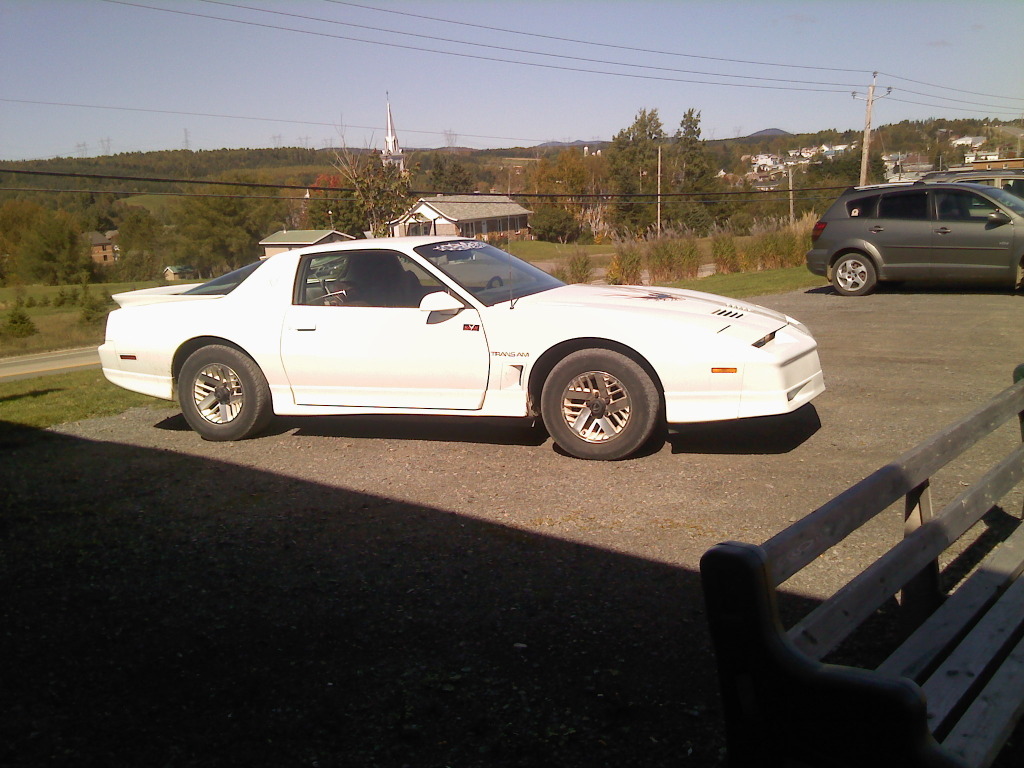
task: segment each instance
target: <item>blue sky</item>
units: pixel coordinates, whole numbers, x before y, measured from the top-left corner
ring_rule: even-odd
[[[439,2],[432,0],[125,0],[0,0],[0,161],[188,148],[296,146],[383,146],[387,93],[403,147],[439,147],[451,143],[476,148],[528,146],[546,141],[605,140],[632,122],[639,109],[657,109],[668,131],[674,131],[687,108],[701,110],[704,138],[730,138],[773,127],[792,132],[864,128],[865,96],[874,71],[879,71],[877,95],[893,92],[875,103],[875,125],[910,119],[973,117],[1021,118],[1024,113],[1024,2],[1016,0],[866,2],[862,0],[765,2],[608,0],[573,2],[530,0]]]

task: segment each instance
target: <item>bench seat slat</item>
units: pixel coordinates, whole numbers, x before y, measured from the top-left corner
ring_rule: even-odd
[[[1024,477],[1024,443],[981,479],[951,502],[933,519],[901,541],[789,630],[789,636],[799,649],[813,658],[820,659],[832,650],[883,603],[969,529]]]
[[[898,648],[875,670],[881,673],[906,677],[919,681],[923,673],[955,642],[966,626],[970,626],[981,613],[985,611],[1009,583],[1024,572],[1024,525],[1020,525],[1013,533],[989,554],[974,573]]]
[[[993,661],[1014,638],[1017,630],[1024,621],[1024,580],[1018,579],[992,607],[950,655],[922,685],[928,704],[929,727],[934,731],[944,727],[945,722],[953,710],[986,673]],[[1024,694],[1023,689],[1018,692],[1018,697]]]
[[[945,748],[962,759],[969,765],[979,768],[988,768],[994,760],[1002,746],[1013,731],[1016,722],[1024,712],[1024,640],[1020,641],[1004,662],[998,675],[983,690],[942,743]]]
[[[778,586],[800,571],[816,558],[935,474],[940,469],[1009,419],[1024,410],[1024,380],[1020,380],[987,403],[870,475],[805,517],[781,531],[762,545],[769,558],[773,583]]]

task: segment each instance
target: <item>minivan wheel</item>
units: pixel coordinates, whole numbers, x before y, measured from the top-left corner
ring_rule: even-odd
[[[862,254],[858,253],[849,253],[840,257],[832,267],[832,285],[838,293],[845,296],[861,296],[871,293],[877,286],[877,273],[871,260]]]

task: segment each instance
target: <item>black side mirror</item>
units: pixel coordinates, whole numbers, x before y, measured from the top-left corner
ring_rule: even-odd
[[[998,226],[1008,224],[1011,220],[1009,216],[1002,211],[998,210],[989,214],[987,218],[990,224]]]

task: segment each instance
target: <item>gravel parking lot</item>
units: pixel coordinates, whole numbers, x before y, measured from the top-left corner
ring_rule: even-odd
[[[2,613],[0,654],[9,668],[0,691],[0,760],[5,765],[489,766],[504,765],[716,765],[722,748],[714,671],[704,627],[697,572],[699,555],[720,540],[761,541],[1009,385],[1013,367],[1024,361],[1024,295],[1001,292],[888,291],[848,300],[824,288],[755,300],[802,320],[817,336],[828,390],[813,405],[787,417],[685,427],[654,453],[621,463],[588,463],[558,453],[541,429],[506,420],[391,418],[278,420],[267,437],[233,444],[205,443],[189,431],[177,411],[144,407],[116,417],[64,425],[11,446],[0,472],[8,517],[0,522],[0,585],[11,598]],[[877,543],[901,535],[898,511],[792,591],[810,599],[858,569]],[[974,451],[935,483],[936,502],[953,497],[987,461],[1021,438],[1014,425]],[[1019,516],[1024,502],[1019,488],[1003,507]]]

